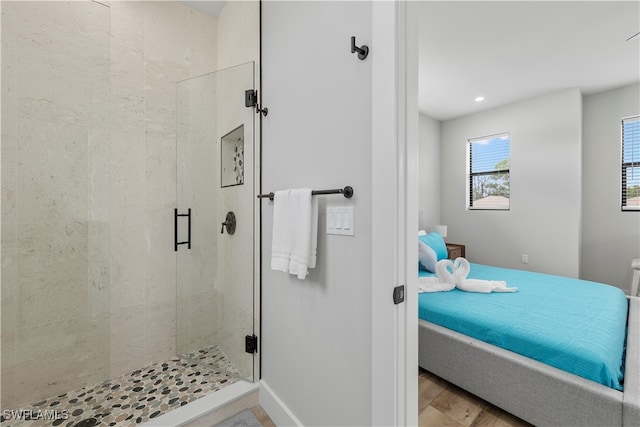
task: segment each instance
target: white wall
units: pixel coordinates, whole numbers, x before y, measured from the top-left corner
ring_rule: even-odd
[[[273,203],[262,201],[262,380],[303,425],[372,425],[371,389],[372,385],[371,208],[372,204],[371,95],[372,73],[370,60],[360,61],[350,50],[350,37],[355,34],[360,44],[371,40],[372,3],[367,2],[263,2],[262,56],[263,60],[264,103],[270,113],[263,121],[263,192],[300,187],[322,189],[352,185],[355,191],[354,197],[348,200],[340,196],[323,196],[319,198],[320,211],[317,266],[303,282],[285,273],[270,271],[271,238]],[[338,205],[354,206],[355,237],[326,236],[325,208]]]
[[[631,259],[640,257],[640,212],[622,212],[620,206],[621,118],[640,114],[640,85],[636,84],[593,95],[584,97],[583,148],[582,213],[583,217],[582,234],[582,255],[581,278],[609,283],[626,290],[630,287],[632,275]]]
[[[441,221],[448,225],[448,240],[467,245],[467,257],[474,262],[575,277],[579,275],[581,203],[581,95],[578,89],[566,89],[547,95],[442,123],[441,166]],[[503,132],[511,133],[511,207],[509,211],[467,211],[466,206],[466,144],[468,139]],[[529,264],[521,264],[521,254],[529,254]]]
[[[436,224],[440,224],[440,198],[441,192],[440,169],[440,122],[421,113],[419,116],[419,141],[418,152],[419,158],[418,163],[419,215],[418,219],[419,229],[426,230]]]

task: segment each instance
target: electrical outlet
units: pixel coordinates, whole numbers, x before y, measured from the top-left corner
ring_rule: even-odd
[[[523,264],[528,264],[529,260],[528,254],[522,254],[521,256],[521,260]]]

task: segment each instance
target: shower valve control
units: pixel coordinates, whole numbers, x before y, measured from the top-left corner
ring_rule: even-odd
[[[224,232],[225,226],[229,235],[233,235],[235,233],[236,225],[236,219],[235,214],[231,211],[227,213],[224,223],[223,221],[222,223],[221,234],[225,233]]]

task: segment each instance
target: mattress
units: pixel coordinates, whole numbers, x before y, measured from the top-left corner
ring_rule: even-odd
[[[506,280],[508,287],[517,287],[518,291],[514,293],[496,293],[486,294],[465,292],[457,289],[447,292],[423,293],[419,295],[419,317],[425,320],[533,359],[618,390],[623,390],[623,367],[628,304],[624,292],[616,287],[594,282],[538,273],[487,266],[472,263],[469,278],[492,280]],[[428,276],[433,274],[421,271],[419,276]]]

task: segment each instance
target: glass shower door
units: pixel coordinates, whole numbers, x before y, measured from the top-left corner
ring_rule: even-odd
[[[254,352],[246,352],[246,344],[252,342],[254,323],[254,125],[256,119],[254,109],[245,106],[245,91],[254,89],[254,63],[250,62],[183,81],[177,83],[177,208],[175,212],[175,246],[177,258],[177,354],[181,357],[202,363],[249,380],[254,380]]]

